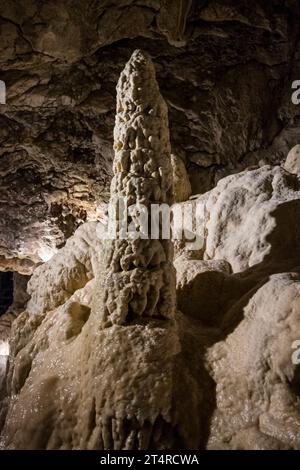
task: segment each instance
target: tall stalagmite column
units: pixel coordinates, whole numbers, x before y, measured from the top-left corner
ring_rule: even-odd
[[[19,318],[13,348],[15,357],[11,364],[9,387],[12,391],[0,444],[8,448],[25,449],[105,449],[109,450],[162,449],[197,449],[206,437],[205,424],[207,412],[206,391],[208,380],[203,365],[203,349],[199,345],[205,335],[196,323],[175,310],[175,279],[170,238],[164,238],[161,222],[155,239],[146,237],[146,225],[140,238],[134,238],[123,233],[124,223],[128,224],[132,234],[141,228],[141,219],[136,214],[124,212],[119,218],[115,238],[101,243],[100,262],[90,310],[85,302],[85,294],[89,295],[89,288],[77,289],[70,299],[50,311],[35,315],[25,312]],[[111,204],[116,210],[126,197],[129,208],[144,209],[149,227],[151,216],[151,205],[165,203],[165,209],[172,203],[172,179],[167,110],[156,83],[154,68],[149,57],[141,51],[136,51],[126,66],[118,82],[117,114],[116,118],[114,176],[112,184]],[[66,259],[66,267],[60,276],[73,276],[77,283],[79,270],[69,267]],[[60,273],[62,260],[49,263],[49,273]],[[52,279],[45,274],[44,283]]]
[[[172,175],[167,107],[159,91],[155,76],[155,70],[149,55],[137,49],[121,74],[117,87],[117,105],[114,135],[114,175],[111,187],[110,205],[118,215],[115,239],[109,241],[107,249],[105,291],[104,325],[108,326],[112,324],[124,324],[139,317],[149,317],[172,318],[175,310],[175,278],[172,260],[173,253],[171,239],[162,239],[162,224],[160,223],[156,239],[151,239],[151,204],[172,204]],[[149,239],[142,238],[146,234],[134,239],[122,232],[124,223],[136,232],[139,231],[140,217],[132,211],[130,216],[125,214],[124,203],[129,209],[136,205],[143,205],[146,214]]]

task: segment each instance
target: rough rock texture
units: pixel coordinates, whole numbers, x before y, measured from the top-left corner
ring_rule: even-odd
[[[185,314],[220,328],[218,342],[207,351],[207,366],[215,382],[215,410],[212,415],[207,449],[300,449],[300,409],[299,366],[292,361],[293,343],[300,338],[300,278],[299,221],[300,180],[278,166],[274,168],[266,166],[258,170],[247,171],[224,178],[205,198],[205,261],[185,250],[176,260],[178,304]],[[231,275],[230,263],[233,271]]]
[[[299,272],[273,275],[251,298],[244,309],[244,318],[236,329],[225,340],[213,346],[208,355],[216,384],[216,410],[213,416],[208,448],[227,449],[255,449],[259,450],[274,449],[300,449],[300,405],[299,366],[293,365],[291,358],[291,346],[295,340],[299,340],[300,330],[300,272]]]
[[[185,166],[181,158],[173,154],[171,156],[171,162],[173,174],[173,188],[174,198],[175,202],[182,202],[188,200],[192,193],[191,185],[189,179]]]
[[[299,366],[292,363],[292,342],[300,338],[300,277],[299,238],[292,238],[289,252],[286,239],[279,250],[276,240],[286,236],[286,225],[274,223],[272,212],[266,212],[270,249],[267,253],[263,243],[256,263],[249,268],[251,252],[244,252],[245,269],[233,274],[230,264],[224,260],[203,260],[203,251],[183,250],[176,260],[178,305],[182,306],[183,314],[176,313],[176,321],[143,319],[138,322],[101,328],[98,308],[104,279],[97,282],[93,311],[89,313],[95,286],[93,278],[81,289],[71,282],[75,292],[61,305],[43,313],[24,312],[13,324],[12,356],[16,358],[10,369],[8,384],[14,399],[2,402],[2,409],[9,409],[2,435],[2,445],[14,448],[131,448],[135,447],[170,448],[178,446],[172,426],[168,426],[169,412],[165,413],[170,396],[167,392],[171,372],[169,366],[175,353],[179,382],[185,385],[183,390],[177,389],[180,400],[180,412],[177,416],[178,426],[187,446],[214,449],[300,449],[299,436]],[[235,175],[235,190],[246,187],[246,182],[264,179],[267,185],[260,185],[261,197],[256,200],[258,214],[267,199],[265,191],[276,176],[281,183],[273,186],[274,205],[282,206],[278,191],[297,203],[299,180],[280,168],[266,167]],[[46,286],[61,261],[57,255],[32,276],[31,289],[35,285],[36,299],[50,295],[48,290],[39,289],[37,281]],[[189,413],[197,408],[196,403],[200,404],[198,411],[201,438],[197,446],[189,434],[195,419]],[[154,422],[144,421],[144,427],[140,427],[139,412],[157,414],[156,403],[160,405],[161,417]],[[232,201],[232,176],[219,183],[224,184],[223,201]],[[218,225],[209,225],[214,211],[219,214],[219,206],[217,202],[205,223],[206,240]],[[226,232],[232,221],[226,204],[222,207],[228,218],[219,220],[219,230]],[[65,271],[76,280],[76,271],[67,267],[71,259],[64,247]],[[235,228],[234,233],[238,240],[244,233],[244,218]],[[249,211],[248,206],[239,205],[236,209],[237,216]],[[232,265],[240,261],[239,253],[231,252]],[[260,232],[253,230],[250,237],[253,245]],[[124,422],[125,412],[136,417]],[[91,233],[91,224],[80,229]],[[89,248],[86,257],[94,257],[93,250]],[[214,190],[200,200],[208,201]],[[71,241],[66,246],[77,246],[79,242]],[[203,400],[194,397],[197,390]],[[156,376],[157,384],[154,388],[152,381]],[[35,395],[34,406],[28,406]],[[288,223],[293,227],[296,219]],[[78,400],[78,392],[84,399]],[[79,229],[74,238],[80,235]]]
[[[230,264],[223,260],[217,261],[206,261],[195,259],[187,259],[183,253],[181,256],[177,257],[174,264],[176,269],[177,287],[177,296],[178,308],[186,315],[196,318],[204,323],[212,326],[217,325],[222,315],[221,296],[215,294],[222,291],[225,277],[231,273],[231,268]]]
[[[194,193],[207,191],[223,176],[255,164],[278,163],[284,160],[290,149],[299,142],[299,107],[291,103],[291,81],[299,79],[299,3],[294,0],[253,0],[250,6],[247,0],[192,0],[130,0],[91,2],[81,1],[37,1],[6,0],[1,2],[1,38],[0,55],[1,79],[7,84],[7,106],[1,105],[0,200],[0,268],[31,273],[35,264],[50,257],[75,230],[81,222],[95,217],[96,203],[108,199],[112,162],[112,133],[114,121],[115,87],[121,70],[135,48],[141,48],[149,52],[156,64],[159,84],[169,107],[172,150],[187,165]]]
[[[0,316],[0,345],[1,341],[6,342],[9,340],[10,331],[12,323],[17,316],[25,309],[27,302],[30,297],[27,292],[27,286],[29,278],[28,276],[24,276],[14,272],[13,279],[13,303],[9,307],[5,313]]]
[[[94,274],[92,264],[94,249],[87,243],[82,243],[95,227],[84,225],[66,245],[51,261],[36,269],[29,286],[32,295],[28,308],[13,324],[11,349],[12,355],[7,383],[8,395],[2,404],[6,417],[2,435],[2,446],[9,448],[42,449],[150,449],[197,448],[204,445],[207,435],[206,425],[211,405],[212,381],[204,368],[203,355],[210,336],[207,329],[175,311],[175,278],[172,263],[172,242],[161,238],[161,228],[158,240],[122,240],[117,229],[117,240],[106,240],[101,247],[93,246],[103,254],[97,268],[96,285],[87,273]],[[115,157],[111,202],[124,193],[131,198],[131,204],[139,201],[149,205],[151,201],[172,201],[172,180],[166,107],[159,93],[150,57],[136,50],[126,67],[119,81],[115,138]],[[192,391],[188,401],[182,401],[188,389]],[[75,271],[78,264],[83,265],[82,272]],[[146,157],[136,159],[137,151]]]
[[[120,77],[117,88],[117,110],[114,137],[115,158],[114,163],[114,175],[111,186],[110,210],[118,212],[119,206],[124,203],[128,212],[122,220],[123,212],[116,215],[116,232],[113,239],[108,242],[106,247],[107,265],[107,275],[105,283],[105,299],[104,322],[110,324],[121,324],[139,317],[173,318],[175,310],[175,277],[173,263],[173,248],[171,240],[163,240],[161,221],[158,225],[157,240],[148,239],[151,225],[151,204],[173,204],[173,189],[167,107],[160,94],[155,77],[155,70],[150,58],[140,51],[135,51]],[[143,205],[143,210],[147,210],[145,227],[140,227],[138,204]],[[128,228],[124,238],[124,222],[133,224]],[[137,238],[130,235],[129,230],[134,230],[140,234]],[[136,205],[135,213],[128,211]]]
[[[24,276],[14,273],[14,301],[8,311],[0,317],[0,349],[1,341],[6,354],[14,354],[13,345],[11,352],[7,346],[10,335],[15,338],[21,348],[27,343],[34,330],[41,322],[47,312],[63,305],[66,312],[75,316],[74,322],[67,322],[67,336],[82,327],[81,313],[83,309],[83,317],[89,310],[87,306],[91,304],[94,284],[94,278],[97,272],[101,250],[104,228],[101,223],[90,222],[79,227],[73,237],[69,238],[65,246],[48,262],[35,269],[34,273],[28,282],[28,276]],[[2,365],[0,377],[2,383],[6,370],[7,356],[2,358]],[[5,411],[5,401],[0,416],[0,425]],[[0,399],[6,392],[1,384],[0,389]],[[11,323],[20,315],[14,327]],[[28,291],[30,295],[26,294],[26,285]],[[79,320],[75,319],[77,314]],[[69,298],[73,299],[68,303]],[[25,313],[21,314],[26,308]]]
[[[174,263],[177,277],[177,303],[182,312],[175,309],[175,282],[172,266],[172,243],[168,240],[122,240],[118,218],[116,240],[103,239],[104,226],[98,222],[83,224],[65,246],[49,261],[36,269],[29,283],[30,300],[27,309],[12,323],[11,356],[6,385],[1,391],[1,446],[6,448],[49,449],[300,449],[300,409],[299,364],[292,362],[293,342],[300,339],[300,240],[299,225],[300,181],[298,177],[280,166],[264,166],[224,177],[213,190],[178,205],[202,206],[193,223],[199,222],[204,245],[195,249],[185,239],[177,243],[177,256]],[[151,201],[172,202],[172,178],[166,109],[154,78],[154,69],[147,54],[135,52],[121,76],[118,88],[115,146],[114,176],[111,187],[112,208],[117,207],[117,196],[127,195],[131,204],[140,201],[149,206]],[[237,10],[231,11],[229,0],[221,11],[239,23],[247,24],[246,16],[237,19]],[[204,9],[207,20],[217,13],[208,6]],[[134,215],[127,218],[137,228],[138,222]],[[264,17],[260,16],[262,29]]]

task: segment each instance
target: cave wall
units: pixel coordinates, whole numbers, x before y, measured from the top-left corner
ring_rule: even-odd
[[[115,88],[120,71],[135,48],[143,48],[153,58],[161,91],[168,105],[172,152],[183,160],[189,173],[194,195],[212,189],[221,177],[253,165],[273,164],[283,161],[291,147],[298,143],[300,108],[291,103],[291,82],[299,78],[300,68],[299,22],[300,8],[297,1],[289,0],[262,1],[208,0],[191,1],[173,0],[65,1],[1,1],[0,25],[1,44],[0,57],[1,77],[7,88],[7,105],[0,105],[0,176],[0,269],[31,273],[36,264],[49,259],[82,222],[92,220],[102,215],[101,203],[107,201],[112,173],[112,133],[114,122]]]

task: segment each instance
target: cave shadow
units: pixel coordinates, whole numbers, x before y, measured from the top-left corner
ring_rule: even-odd
[[[272,275],[291,272],[300,273],[300,200],[297,199],[280,204],[270,215],[273,217],[275,223],[274,228],[270,234],[265,238],[270,247],[270,251],[260,263],[250,267],[244,271],[232,274],[226,277],[221,295],[222,313],[222,320],[220,326],[222,332],[221,339],[223,339],[235,329],[242,320],[244,309],[253,295],[269,280]]]
[[[244,311],[250,300],[261,287],[267,283],[272,275],[283,273],[295,273],[295,277],[300,275],[300,223],[300,200],[297,199],[280,204],[271,214],[275,223],[274,228],[271,233],[267,236],[266,241],[270,246],[270,251],[265,257],[262,262],[250,267],[244,271],[227,275],[225,277],[220,296],[220,301],[221,313],[219,326],[219,332],[212,340],[203,353],[203,366],[206,370],[208,376],[206,380],[214,383],[210,388],[210,395],[208,399],[209,406],[207,410],[207,418],[204,423],[204,427],[206,435],[204,440],[201,444],[201,449],[206,448],[209,437],[213,415],[216,408],[216,384],[211,375],[205,363],[205,357],[207,350],[217,343],[225,340],[227,336],[235,330],[244,318]],[[299,369],[291,386],[299,397],[300,389],[300,373]]]

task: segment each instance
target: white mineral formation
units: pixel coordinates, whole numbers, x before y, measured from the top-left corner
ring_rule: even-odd
[[[173,173],[173,188],[174,198],[175,202],[182,202],[187,200],[191,196],[192,192],[191,186],[188,174],[184,163],[180,157],[174,154],[171,154],[171,162]]]
[[[27,311],[23,312],[12,325],[11,359],[7,383],[7,397],[2,403],[6,418],[2,433],[2,446],[15,449],[196,449],[204,445],[207,433],[206,424],[212,404],[208,390],[212,390],[212,382],[203,366],[204,348],[200,344],[208,344],[208,336],[198,323],[176,312],[175,299],[176,295],[171,241],[159,238],[155,240],[122,240],[117,229],[117,238],[100,244],[96,238],[94,227],[84,225],[58,254],[36,271],[29,285],[31,296]],[[166,104],[161,98],[150,58],[140,51],[135,51],[119,80],[115,140],[114,178],[112,184],[111,201],[113,205],[119,195],[127,196],[130,204],[141,202],[148,208],[152,202],[172,203],[172,177]],[[96,275],[96,287],[92,278]]]
[[[291,173],[296,174],[300,177],[300,145],[298,144],[291,149],[287,156],[286,160],[283,165],[284,168]]]
[[[111,204],[118,212],[118,205],[125,200],[128,207],[141,204],[148,210],[146,227],[151,228],[151,204],[173,204],[172,172],[167,107],[159,92],[154,67],[150,59],[140,51],[136,51],[121,74],[117,87],[117,110],[114,134],[114,175],[111,186]],[[173,256],[173,248],[171,240],[163,240],[160,226],[157,240],[139,238],[133,239],[128,235],[121,239],[123,220],[118,220],[116,238],[110,241],[106,250],[107,260],[107,275],[105,279],[105,299],[104,322],[108,324],[122,324],[139,317],[173,318],[175,309],[175,276],[172,262]],[[125,221],[131,224],[131,230],[139,231],[139,220],[136,214],[125,216]]]
[[[77,289],[81,289],[89,281],[96,276],[102,249],[102,243],[104,232],[104,226],[99,222],[90,222],[84,224],[77,229],[73,237],[70,237],[63,248],[56,254],[52,257],[50,261],[39,266],[34,272],[28,284],[28,293],[32,296],[27,306],[28,312],[32,314],[43,313],[50,311],[66,302]]]
[[[94,325],[92,331],[98,330],[94,347],[88,353],[90,368],[84,363],[86,385],[79,408],[81,417],[80,428],[81,441],[80,446],[88,444],[90,448],[98,447],[120,449],[171,448],[197,448],[203,438],[201,405],[202,397],[200,386],[196,387],[197,379],[182,343],[181,331],[186,331],[182,317],[176,313],[175,271],[172,263],[173,249],[171,241],[162,239],[160,225],[158,239],[120,238],[120,223],[117,227],[116,239],[107,242],[106,257],[103,276],[98,278],[91,318]],[[149,210],[148,216],[150,225],[150,205],[157,203],[172,204],[172,175],[167,110],[156,83],[154,67],[149,57],[141,51],[135,51],[121,75],[117,89],[117,112],[114,136],[115,142],[114,176],[111,187],[111,206],[117,206],[122,197],[126,197],[128,206],[141,203]],[[96,424],[92,435],[86,436],[91,412],[85,403],[91,403]],[[189,386],[195,389],[190,403],[182,404],[182,397]],[[134,216],[127,216],[134,229],[138,230],[138,220]],[[196,351],[192,361],[199,359],[200,352]],[[95,377],[95,368],[102,373]]]

